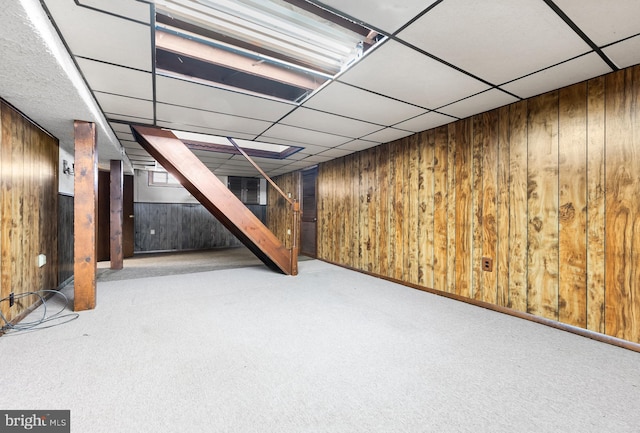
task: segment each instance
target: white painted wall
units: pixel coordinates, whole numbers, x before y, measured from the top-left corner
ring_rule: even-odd
[[[60,145],[59,152],[59,193],[74,196],[74,176],[71,174],[63,174],[63,161],[66,160],[70,167],[73,167],[74,161],[74,155],[70,153],[61,146]]]

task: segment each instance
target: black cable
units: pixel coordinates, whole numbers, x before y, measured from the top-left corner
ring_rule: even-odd
[[[0,309],[0,318],[4,323],[0,331],[7,334],[16,332],[32,330],[45,329],[60,325],[74,320],[79,317],[79,313],[62,314],[69,305],[69,299],[65,294],[57,290],[39,290],[39,291],[14,294],[14,302],[19,299],[31,296],[37,296],[40,300],[42,304],[42,317],[37,320],[27,322],[23,321],[13,324],[4,316]],[[47,317],[47,299],[44,297],[48,294],[57,295],[64,297],[64,305],[55,313]],[[9,301],[11,297],[0,298],[0,302]],[[56,323],[43,326],[45,324],[54,321],[60,321]]]

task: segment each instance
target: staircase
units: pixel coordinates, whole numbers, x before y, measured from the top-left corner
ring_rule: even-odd
[[[193,153],[189,148],[170,131],[152,127],[132,126],[133,133],[138,143],[170,173],[208,210],[253,253],[271,269],[289,275],[297,275],[297,246],[289,250]],[[294,218],[294,233],[297,219]],[[297,206],[292,210],[296,212]]]

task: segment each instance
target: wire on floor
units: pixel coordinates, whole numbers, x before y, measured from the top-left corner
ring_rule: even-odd
[[[79,313],[73,313],[63,314],[69,304],[69,299],[65,294],[57,290],[39,290],[39,291],[14,294],[13,298],[15,302],[25,297],[34,296],[38,297],[41,303],[42,316],[36,320],[30,321],[23,321],[14,324],[7,320],[0,310],[0,318],[4,324],[0,329],[0,333],[8,334],[23,331],[45,329],[60,325],[74,320],[79,317]],[[47,316],[47,312],[48,308],[47,303],[50,298],[57,295],[64,299],[64,304],[56,313]],[[0,303],[10,301],[10,297],[0,298]],[[36,308],[30,315],[39,310]],[[48,296],[50,294],[53,296]]]

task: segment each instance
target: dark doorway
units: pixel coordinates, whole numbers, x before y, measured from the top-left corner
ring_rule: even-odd
[[[97,250],[97,261],[110,261],[110,172],[100,170],[98,177],[98,205]],[[124,175],[123,184],[123,211],[122,244],[124,257],[133,257],[134,253],[134,200],[133,195],[134,187],[133,176],[129,175]]]
[[[134,176],[130,175],[124,175],[123,192],[123,225],[122,229],[123,239],[123,258],[134,257]]]
[[[302,200],[301,207],[302,211],[301,218],[301,238],[300,253],[307,256],[313,257],[317,257],[317,217],[316,194],[316,182],[318,171],[318,166],[302,171]]]

